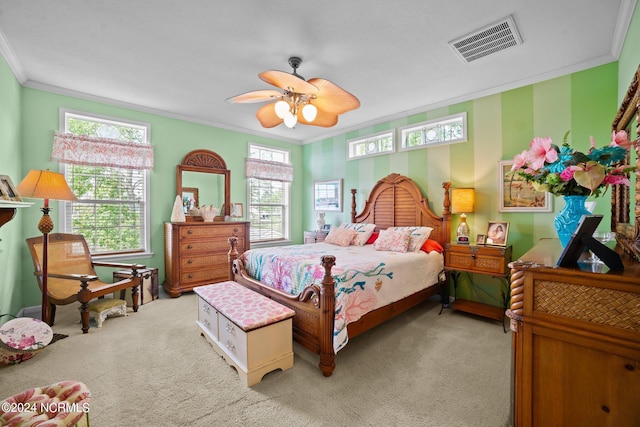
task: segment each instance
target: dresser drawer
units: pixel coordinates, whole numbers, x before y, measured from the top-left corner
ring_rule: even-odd
[[[206,226],[186,226],[180,228],[179,235],[180,240],[184,240],[221,237],[225,239],[232,236],[236,236],[240,238],[244,237],[244,227],[232,224],[228,224],[210,227]]]
[[[205,255],[193,256],[186,255],[180,258],[180,268],[185,270],[190,269],[199,269],[203,267],[209,268],[213,265],[226,264],[228,263],[228,255],[225,251],[225,253],[218,253]]]
[[[229,268],[227,264],[223,264],[216,266],[209,266],[209,268],[190,271],[181,271],[180,276],[180,281],[185,284],[196,283],[215,283],[221,281],[229,280]]]
[[[199,304],[198,311],[198,320],[205,329],[217,340],[219,335],[218,332],[218,314],[217,310],[204,300],[198,297]]]
[[[189,254],[219,252],[228,253],[230,246],[227,238],[213,238],[208,240],[188,241],[190,240],[181,241],[179,246],[180,252],[180,257],[189,256]],[[237,251],[244,251],[244,247],[243,240],[238,240]]]
[[[219,341],[226,351],[242,366],[245,371],[247,370],[247,333],[245,332],[222,314],[219,314]]]

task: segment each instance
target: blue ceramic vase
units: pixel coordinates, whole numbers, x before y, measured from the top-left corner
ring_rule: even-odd
[[[565,205],[561,211],[556,216],[554,220],[554,226],[563,247],[566,247],[572,235],[575,231],[582,216],[583,215],[590,215],[590,212],[586,209],[585,204],[587,196],[563,196],[565,201]]]

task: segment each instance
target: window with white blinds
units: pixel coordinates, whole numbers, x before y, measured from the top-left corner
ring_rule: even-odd
[[[64,218],[63,231],[83,235],[93,255],[98,256],[138,257],[150,252],[149,171],[141,169],[62,163],[61,168],[70,187],[79,201],[62,203],[61,214]],[[64,112],[64,132],[100,138],[106,134],[111,138],[131,142],[141,142],[148,143],[148,126],[109,119],[94,115]]]
[[[251,223],[250,232],[250,243],[264,243],[288,240],[290,235],[289,224],[289,200],[290,182],[293,173],[289,160],[289,151],[252,144],[249,144],[249,156],[247,160],[248,206],[248,218]]]

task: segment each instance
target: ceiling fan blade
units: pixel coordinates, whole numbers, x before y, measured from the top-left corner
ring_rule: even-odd
[[[360,101],[355,96],[331,82],[321,78],[312,78],[307,82],[318,88],[318,92],[316,94],[316,98],[312,103],[321,110],[338,115],[357,108],[360,106]]]
[[[274,70],[269,70],[259,74],[260,79],[272,85],[292,92],[308,94],[315,94],[319,91],[314,85],[310,84],[304,80],[293,75],[285,72]]]
[[[280,99],[283,95],[279,91],[273,90],[258,90],[254,91],[248,92],[232,97],[228,98],[227,97],[226,102],[233,103],[256,103],[263,102],[272,101],[276,99]]]
[[[278,118],[275,112],[275,108],[273,103],[270,103],[263,106],[258,109],[256,113],[257,118],[263,127],[267,128],[271,128],[283,123],[282,119]]]
[[[305,120],[302,114],[302,109],[299,110],[297,115],[298,119],[298,123],[306,125],[312,125],[322,127],[330,127],[335,126],[338,122],[338,115],[336,114],[324,111],[318,108],[316,117],[313,122],[309,122]]]

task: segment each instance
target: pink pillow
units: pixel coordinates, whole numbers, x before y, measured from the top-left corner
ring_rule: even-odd
[[[324,242],[341,246],[350,246],[354,238],[358,234],[355,230],[343,228],[336,227],[332,227]]]
[[[407,252],[407,250],[411,236],[411,231],[407,229],[393,230],[395,229],[389,229],[380,231],[379,237],[374,244],[374,248],[379,251]]]
[[[427,239],[420,249],[425,252],[428,253],[432,251],[436,251],[440,253],[443,253],[444,251],[443,247],[436,241],[431,239]]]

